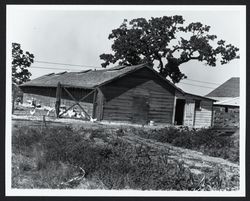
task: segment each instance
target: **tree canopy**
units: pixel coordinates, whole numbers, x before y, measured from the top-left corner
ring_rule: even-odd
[[[12,81],[13,83],[18,85],[30,80],[31,73],[29,72],[27,68],[34,62],[34,55],[26,51],[25,54],[21,48],[21,45],[17,43],[12,43]]]
[[[108,39],[113,40],[112,49],[113,53],[106,54],[106,53],[100,55],[101,60],[105,60],[101,67],[106,67],[112,63],[118,62],[119,65],[125,65],[129,66],[144,63],[148,63],[152,68],[157,62],[160,75],[166,77],[170,77],[174,83],[178,83],[182,79],[186,78],[186,75],[180,71],[180,65],[191,60],[203,61],[206,64],[210,66],[216,66],[217,60],[223,65],[234,59],[239,57],[236,53],[240,50],[232,44],[228,44],[223,40],[217,40],[217,36],[209,34],[210,27],[199,22],[193,22],[185,26],[183,16],[176,15],[174,16],[167,16],[152,18],[148,20],[141,18],[134,19],[129,22],[125,19],[119,28],[113,30]]]

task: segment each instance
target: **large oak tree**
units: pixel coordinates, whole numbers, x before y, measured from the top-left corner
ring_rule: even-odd
[[[152,67],[157,63],[160,74],[165,77],[170,77],[174,83],[178,83],[182,79],[187,77],[180,71],[180,65],[193,60],[202,61],[211,66],[215,66],[218,61],[222,64],[225,64],[234,59],[239,57],[237,53],[240,49],[230,44],[226,44],[225,40],[217,40],[217,36],[209,34],[210,27],[199,22],[184,25],[184,20],[182,16],[177,15],[173,16],[167,16],[152,18],[148,20],[141,18],[134,19],[128,22],[126,18],[119,28],[112,30],[112,32],[108,38],[113,41],[112,48],[113,53],[100,55],[101,60],[105,60],[101,67],[106,67],[112,63],[117,63],[120,65],[126,65],[128,66],[143,63],[147,63]]]

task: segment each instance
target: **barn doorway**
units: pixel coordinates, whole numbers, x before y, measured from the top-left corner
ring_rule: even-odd
[[[134,98],[133,96],[133,105],[132,122],[134,123],[143,124],[147,124],[148,120],[149,106],[149,101],[148,97],[139,96],[135,96]]]
[[[185,103],[185,99],[177,99],[176,101],[175,116],[175,124],[178,125],[183,125],[184,113]]]

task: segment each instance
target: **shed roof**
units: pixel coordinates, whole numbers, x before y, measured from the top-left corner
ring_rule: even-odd
[[[239,87],[240,81],[239,77],[233,77],[228,80],[212,91],[208,94],[205,96],[210,97],[239,97]]]
[[[151,70],[158,77],[165,82],[170,85],[183,94],[196,96],[200,98],[201,96],[186,93],[175,85],[163,77],[156,71],[152,68],[145,64],[139,64],[141,65],[127,66],[117,66],[110,68],[99,70],[88,70],[77,72],[67,72],[67,71],[55,74],[56,73],[51,73],[37,78],[20,85],[20,87],[57,87],[58,82],[67,87],[80,88],[89,89],[93,89],[96,87],[104,85],[112,81],[142,68],[146,68]],[[203,97],[201,97],[206,99],[212,100],[211,98]]]
[[[234,97],[236,98],[229,98],[226,100],[218,101],[215,103],[214,104],[214,105],[221,106],[232,106],[239,107],[240,103],[240,101],[239,97]]]
[[[178,90],[182,92],[184,92],[182,90],[177,87],[169,81],[162,77],[153,69],[149,67],[145,64],[139,64],[141,65],[127,66],[117,66],[110,68],[99,70],[88,70],[77,72],[63,72],[55,74],[56,73],[51,73],[37,78],[20,85],[22,87],[30,86],[45,87],[57,87],[58,82],[65,86],[79,88],[92,89],[98,86],[100,86],[112,81],[113,80],[122,77],[126,75],[142,68],[147,68],[153,71],[158,76],[166,82]]]

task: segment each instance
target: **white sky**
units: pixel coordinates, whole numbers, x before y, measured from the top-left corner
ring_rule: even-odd
[[[63,7],[55,6],[35,6],[31,7],[25,6],[7,6],[7,46],[13,42],[20,43],[23,50],[34,54],[35,60],[71,64],[77,64],[101,67],[102,60],[98,56],[103,53],[110,53],[112,41],[108,40],[108,36],[112,29],[119,27],[124,19],[130,20],[134,18],[143,17],[145,18],[176,15],[182,15],[186,23],[199,22],[211,26],[210,33],[219,36],[217,37],[240,48],[241,37],[240,36],[242,28],[240,14],[240,10],[235,7],[230,7],[225,10],[223,6],[214,8],[203,7],[198,9],[192,6],[180,7],[151,7],[143,8],[134,6],[113,8],[107,7],[82,7],[78,6],[73,9],[68,6]],[[193,61],[182,65],[181,70],[187,75],[190,80],[186,80],[177,85],[185,91],[201,95],[205,95],[218,85],[195,82],[191,80],[199,80],[204,82],[221,83],[232,77],[236,77],[240,76],[240,59],[232,61],[228,64],[220,66],[219,62],[216,67],[205,66],[204,63]],[[30,68],[32,75],[31,79],[53,72],[60,72],[65,70],[60,69],[56,70],[50,69]],[[37,63],[35,63],[31,66],[59,68],[70,68],[73,70],[83,70],[88,68]],[[191,85],[198,85],[211,88],[200,87]],[[242,65],[241,68],[246,68]]]

